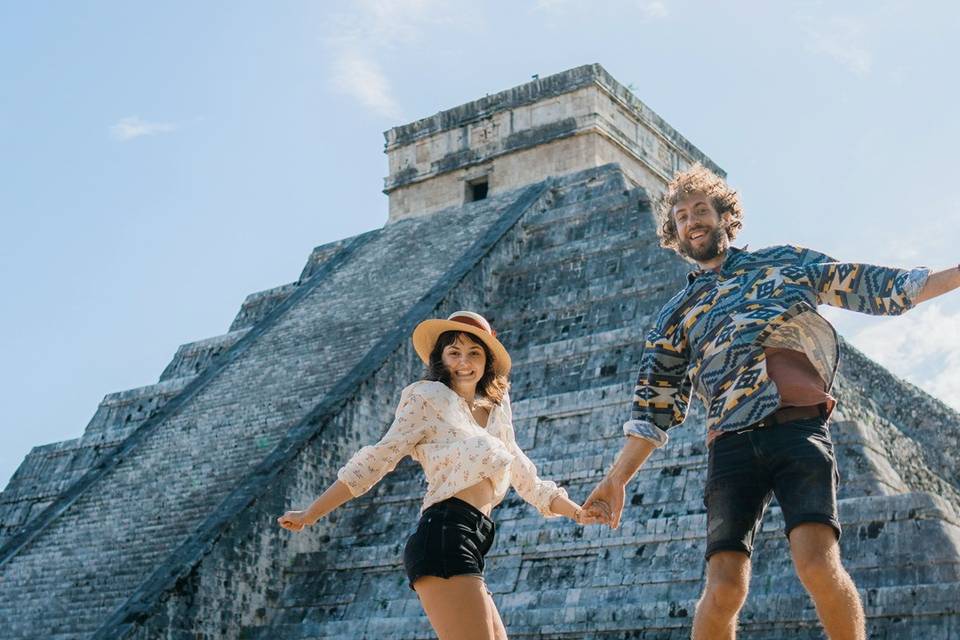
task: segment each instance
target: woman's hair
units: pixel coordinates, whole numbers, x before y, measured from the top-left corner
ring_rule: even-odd
[[[456,342],[461,336],[482,348],[486,356],[485,369],[476,387],[476,393],[483,398],[493,404],[499,404],[503,399],[509,387],[508,376],[496,374],[494,367],[494,357],[490,349],[478,338],[467,332],[453,331],[447,331],[440,334],[430,354],[429,361],[423,380],[439,381],[451,388],[451,373],[443,363],[442,356],[444,348]]]
[[[721,224],[726,232],[727,238],[732,241],[742,227],[743,212],[738,194],[727,185],[725,181],[700,163],[696,163],[688,169],[675,175],[657,204],[656,217],[658,225],[657,230],[661,246],[672,250],[687,258],[680,250],[677,228],[672,212],[673,208],[677,203],[695,193],[702,193],[708,197],[714,209],[718,212]]]

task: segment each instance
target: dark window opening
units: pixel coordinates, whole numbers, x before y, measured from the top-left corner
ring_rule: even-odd
[[[472,202],[482,200],[487,198],[488,192],[488,179],[486,177],[466,183],[466,202]]]

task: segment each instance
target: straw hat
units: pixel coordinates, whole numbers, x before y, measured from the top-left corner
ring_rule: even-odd
[[[466,311],[456,311],[445,320],[441,319],[429,319],[421,322],[415,329],[412,335],[412,339],[416,352],[424,363],[429,365],[429,358],[439,336],[443,333],[449,331],[456,331],[470,334],[475,336],[487,346],[493,355],[494,359],[494,370],[499,375],[507,375],[511,367],[511,360],[509,354],[496,337],[495,333],[486,319],[477,313]]]

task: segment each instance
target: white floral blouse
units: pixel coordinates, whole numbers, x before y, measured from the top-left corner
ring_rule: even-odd
[[[568,493],[553,482],[539,479],[535,466],[516,444],[509,397],[491,409],[486,428],[480,426],[473,417],[466,401],[442,382],[418,381],[403,390],[393,423],[379,443],[361,448],[338,472],[338,479],[347,485],[353,496],[362,495],[393,469],[404,456],[409,455],[422,466],[428,485],[421,512],[431,505],[446,499],[486,478],[491,481],[494,491],[494,506],[502,501],[511,484],[521,497],[546,517],[557,517],[550,507],[554,498]]]

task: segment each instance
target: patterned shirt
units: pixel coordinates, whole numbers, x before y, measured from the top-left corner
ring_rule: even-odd
[[[380,441],[359,450],[338,472],[338,479],[346,484],[354,497],[366,492],[396,466],[406,454],[421,464],[429,485],[420,511],[488,478],[494,490],[494,505],[500,503],[512,484],[520,496],[546,517],[557,517],[550,507],[554,498],[568,493],[553,482],[539,479],[535,466],[517,445],[513,428],[509,395],[491,409],[486,427],[481,427],[474,418],[466,401],[442,382],[420,381],[410,385],[403,390],[394,422]]]
[[[821,253],[794,246],[776,246],[752,252],[730,247],[719,271],[698,271],[688,275],[688,284],[663,307],[645,341],[630,419],[624,426],[624,434],[647,439],[659,447],[667,442],[667,430],[684,422],[692,391],[706,404],[708,431],[728,432],[744,429],[775,411],[781,404],[779,392],[767,374],[764,349],[772,347],[802,351],[813,365],[830,391],[839,361],[839,346],[836,331],[815,309],[821,303],[876,315],[897,315],[911,308],[930,271],[925,268],[906,270],[851,263],[841,263]]]

